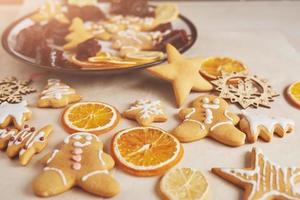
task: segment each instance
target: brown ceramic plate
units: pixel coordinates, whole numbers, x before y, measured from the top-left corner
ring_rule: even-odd
[[[133,66],[126,68],[115,68],[111,69],[107,68],[94,68],[82,69],[76,65],[68,67],[56,66],[43,65],[36,63],[35,59],[25,56],[15,51],[13,47],[14,47],[16,40],[16,36],[19,31],[26,27],[30,25],[31,22],[30,17],[34,14],[31,13],[17,20],[9,25],[4,32],[2,36],[2,45],[5,50],[14,58],[24,63],[28,64],[28,66],[33,66],[53,71],[61,72],[66,73],[91,74],[101,74],[107,72],[111,73],[112,72],[126,72],[138,69],[142,69],[157,65],[166,61],[166,59],[144,64]],[[190,42],[179,48],[180,52],[184,52],[191,48],[194,44],[197,38],[197,31],[195,25],[186,17],[180,14],[178,19],[172,23],[175,29],[184,29],[189,36],[189,41]]]

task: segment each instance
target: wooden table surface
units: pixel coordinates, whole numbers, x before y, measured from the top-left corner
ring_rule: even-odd
[[[282,139],[275,137],[271,143],[266,143],[262,141],[237,148],[231,148],[208,139],[184,145],[185,149],[185,156],[179,166],[191,167],[201,169],[205,174],[211,187],[210,194],[210,199],[223,200],[241,199],[243,191],[210,173],[211,167],[244,167],[246,154],[253,147],[260,147],[273,160],[282,165],[291,166],[300,166],[300,133],[299,129],[300,117],[300,111],[287,103],[283,96],[283,92],[286,86],[292,82],[300,79],[300,2],[293,1],[267,2],[256,1],[254,2],[184,2],[178,3],[181,12],[194,22],[199,32],[199,37],[194,47],[185,54],[188,55],[200,55],[204,57],[216,55],[229,56],[239,59],[248,65],[251,72],[267,79],[281,95],[272,104],[272,109],[259,108],[258,110],[250,109],[250,112],[257,112],[290,118],[296,121],[296,131]],[[170,118],[168,123],[154,124],[169,131],[179,123],[176,117],[178,110],[175,106],[172,90],[169,84],[153,77],[142,71],[137,71],[128,74],[104,76],[83,76],[51,73],[48,77],[59,78],[72,85],[83,96],[84,100],[98,100],[110,103],[115,106],[121,111],[125,110],[131,102],[140,98],[161,99],[165,104],[166,110]],[[43,169],[37,160],[57,146],[67,135],[63,130],[58,122],[61,110],[45,109],[36,108],[37,96],[34,94],[27,97],[34,115],[30,123],[32,125],[41,126],[47,123],[53,123],[55,130],[48,147],[42,154],[35,157],[33,161],[26,167],[20,167],[17,161],[10,161],[4,153],[0,153],[0,189],[1,199],[9,200],[16,199],[28,200],[37,199],[33,194],[30,185],[31,180]],[[155,189],[159,177],[143,178],[133,177],[116,168],[113,172],[121,184],[122,190],[120,194],[113,199],[123,200],[136,199],[159,199]],[[7,55],[1,46],[0,51],[0,78],[13,75],[23,79],[27,78],[33,73],[43,71],[18,62]],[[30,6],[2,6],[0,8],[0,32],[21,13],[25,13]],[[62,199],[100,199],[77,189],[72,190],[51,199],[57,200]],[[100,137],[105,142],[107,151],[112,134],[118,130],[137,125],[133,122],[123,119],[117,129]],[[41,78],[33,83],[40,91],[45,84],[46,80]],[[189,96],[185,106],[200,94],[194,93]],[[232,105],[230,110],[241,112],[236,106]]]

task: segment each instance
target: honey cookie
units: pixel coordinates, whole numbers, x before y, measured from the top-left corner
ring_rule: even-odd
[[[201,96],[193,101],[193,107],[180,110],[179,116],[183,121],[172,133],[182,142],[190,142],[201,139],[208,136],[224,144],[231,146],[240,146],[245,143],[246,135],[234,126],[239,122],[239,117],[235,114],[228,111],[228,106],[227,102],[223,99],[218,97],[212,96]]]
[[[293,120],[282,118],[278,118],[266,116],[258,114],[251,114],[244,111],[242,115],[243,116],[239,123],[239,124],[241,131],[245,132],[247,136],[247,140],[251,143],[253,143],[257,141],[258,137],[262,138],[263,140],[268,142],[271,141],[272,137],[275,132],[278,136],[283,137],[288,133],[292,132],[293,131],[295,126],[295,122]]]
[[[192,90],[201,92],[213,90],[213,86],[206,80],[201,76],[199,72],[201,65],[202,58],[197,58],[187,59],[182,56],[176,48],[169,44],[166,46],[168,58],[168,64],[164,64],[153,67],[148,69],[149,72],[159,77],[172,83],[178,107],[181,107],[187,97]]]
[[[115,159],[120,167],[125,171],[131,174],[138,176],[154,176],[163,173],[174,166],[182,159],[184,151],[182,146],[178,140],[175,137],[163,130],[155,127],[136,127],[134,128],[127,129],[119,132],[114,136],[111,144],[112,154]]]
[[[300,176],[300,168],[294,167],[282,167],[265,157],[261,150],[253,148],[251,155],[251,166],[244,168],[240,169],[226,168],[213,168],[212,172],[219,176],[236,185],[246,190],[245,191],[242,200],[271,200],[280,199],[285,200],[300,199],[300,193],[296,185],[299,180]]]
[[[75,134],[68,136],[58,150],[54,150],[52,154],[46,155],[42,162],[46,165],[43,172],[39,176],[35,178],[32,184],[34,192],[37,196],[48,197],[63,193],[73,187],[77,186],[90,193],[103,197],[111,197],[119,193],[120,187],[118,183],[115,179],[109,172],[114,166],[114,161],[111,156],[103,152],[103,143],[94,135],[87,133],[75,133]]]
[[[28,164],[34,155],[44,150],[48,143],[48,139],[53,129],[51,125],[48,125],[39,130],[35,129],[34,127],[30,127],[27,125],[25,125],[24,128],[19,131],[15,129],[7,130],[9,129],[0,129],[0,149],[2,150],[7,149],[7,156],[14,159],[18,154],[19,158],[20,164],[24,166]]]
[[[123,116],[129,119],[133,119],[137,121],[140,125],[145,126],[149,126],[151,123],[156,122],[163,122],[167,121],[167,117],[163,110],[162,106],[161,101],[157,100],[156,101],[146,100],[139,100],[132,104],[130,108],[123,113]]]
[[[159,189],[162,199],[167,200],[208,200],[209,185],[206,179],[201,171],[188,168],[176,168],[178,169],[173,169],[167,172],[162,178],[160,182]]]
[[[5,128],[11,124],[13,124],[15,128],[20,129],[18,130],[22,129],[23,126],[26,120],[27,122],[31,116],[31,112],[28,108],[27,105],[27,101],[23,100],[25,101],[19,102],[21,103],[12,104],[5,102],[1,103],[0,106],[0,128]]]
[[[49,79],[48,82],[47,86],[45,88],[41,93],[39,97],[38,103],[38,107],[45,108],[45,107],[49,107],[58,108],[67,106],[68,104],[77,102],[81,100],[81,96],[80,95],[76,93],[75,89],[72,88],[59,80],[55,79]]]

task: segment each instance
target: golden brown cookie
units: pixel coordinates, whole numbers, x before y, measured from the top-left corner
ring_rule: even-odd
[[[298,189],[296,184],[300,181],[300,168],[294,167],[282,167],[268,159],[259,149],[253,148],[251,155],[251,164],[249,167],[240,169],[228,168],[213,168],[212,172],[232,183],[246,190],[245,191],[242,199],[245,200],[293,200],[300,199],[300,192]]]
[[[189,94],[192,90],[201,92],[213,90],[213,86],[206,80],[201,76],[199,72],[202,59],[198,58],[187,59],[182,56],[175,47],[169,44],[166,46],[168,57],[168,64],[164,64],[153,67],[148,69],[148,71],[158,77],[171,82],[172,83],[178,107],[182,106],[182,105]]]
[[[77,102],[81,100],[81,96],[80,95],[76,93],[75,89],[74,89],[67,85],[56,79],[49,79],[48,82],[47,86],[45,88],[41,93],[39,97],[38,103],[38,107],[45,108],[45,107],[49,107],[58,108],[67,106],[68,104]]]
[[[145,126],[149,126],[151,123],[156,122],[163,122],[167,121],[167,117],[163,110],[163,105],[162,107],[161,101],[157,100],[156,101],[146,100],[139,100],[132,104],[130,108],[123,113],[123,116],[129,119],[133,119],[137,121],[140,125]]]
[[[114,166],[114,161],[111,156],[103,152],[103,143],[94,135],[88,133],[84,133],[76,133],[66,138],[61,146],[59,150],[54,150],[52,154],[47,155],[43,160],[45,167],[43,172],[39,176],[35,178],[32,185],[35,194],[42,197],[48,197],[60,194],[76,186],[77,186],[90,193],[103,197],[111,197],[119,193],[120,187],[118,183],[109,172]]]
[[[18,130],[22,129],[23,126],[26,120],[27,122],[31,116],[31,112],[28,108],[27,105],[27,101],[23,100],[25,101],[19,102],[21,103],[12,104],[5,102],[1,103],[0,106],[0,128],[5,128],[11,124],[13,124],[15,128],[20,129]]]
[[[65,39],[67,42],[68,43],[64,45],[64,50],[71,50],[77,47],[77,45],[89,39],[93,38],[93,34],[84,26],[84,23],[82,19],[77,17],[78,18],[74,18],[70,27],[69,26],[69,30],[71,33],[66,36]]]
[[[15,129],[8,130],[6,129],[0,129],[0,149],[2,150],[7,149],[7,156],[14,159],[18,154],[20,163],[24,166],[28,164],[34,155],[41,152],[46,147],[48,143],[48,139],[53,129],[51,125],[46,126],[39,130],[35,129],[34,127],[30,127],[25,125],[23,129],[19,131]]]
[[[272,137],[275,132],[278,136],[283,137],[288,133],[292,132],[294,130],[295,126],[295,122],[289,119],[271,117],[258,114],[251,114],[244,111],[242,115],[242,119],[240,120],[239,124],[241,131],[246,133],[247,137],[247,140],[252,143],[256,142],[258,138],[259,137],[268,142],[271,141]]]
[[[223,99],[218,97],[212,96],[201,96],[193,101],[193,106],[189,108],[182,109],[179,114],[179,116],[183,121],[172,133],[182,142],[192,142],[203,138],[208,136],[224,144],[231,146],[240,146],[245,143],[246,135],[242,132],[238,130],[235,126],[239,121],[239,117],[235,114],[228,111],[228,106],[227,102]]]

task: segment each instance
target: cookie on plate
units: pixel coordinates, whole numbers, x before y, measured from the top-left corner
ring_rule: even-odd
[[[246,135],[234,126],[239,122],[239,117],[235,114],[228,111],[228,106],[227,102],[223,99],[218,97],[212,96],[201,96],[193,101],[193,106],[190,108],[182,109],[179,114],[179,116],[183,121],[173,132],[174,136],[175,136],[182,142],[192,142],[203,138],[208,136],[224,144],[235,147],[236,146],[240,146],[245,143]]]
[[[113,169],[115,163],[111,156],[103,152],[103,143],[94,135],[88,133],[84,133],[76,133],[67,137],[61,146],[59,150],[54,150],[52,154],[46,155],[42,162],[46,165],[41,174],[35,178],[32,184],[34,193],[38,196],[45,197],[50,197],[64,192],[73,187],[77,186],[90,193],[96,195],[103,197],[111,197],[119,193],[120,187],[118,183],[115,179],[109,172],[109,170]]]
[[[67,106],[68,104],[77,102],[81,100],[81,96],[72,88],[59,80],[55,79],[49,79],[48,82],[47,86],[45,88],[41,93],[39,97],[38,103],[38,107],[44,108],[49,107],[58,108]]]

